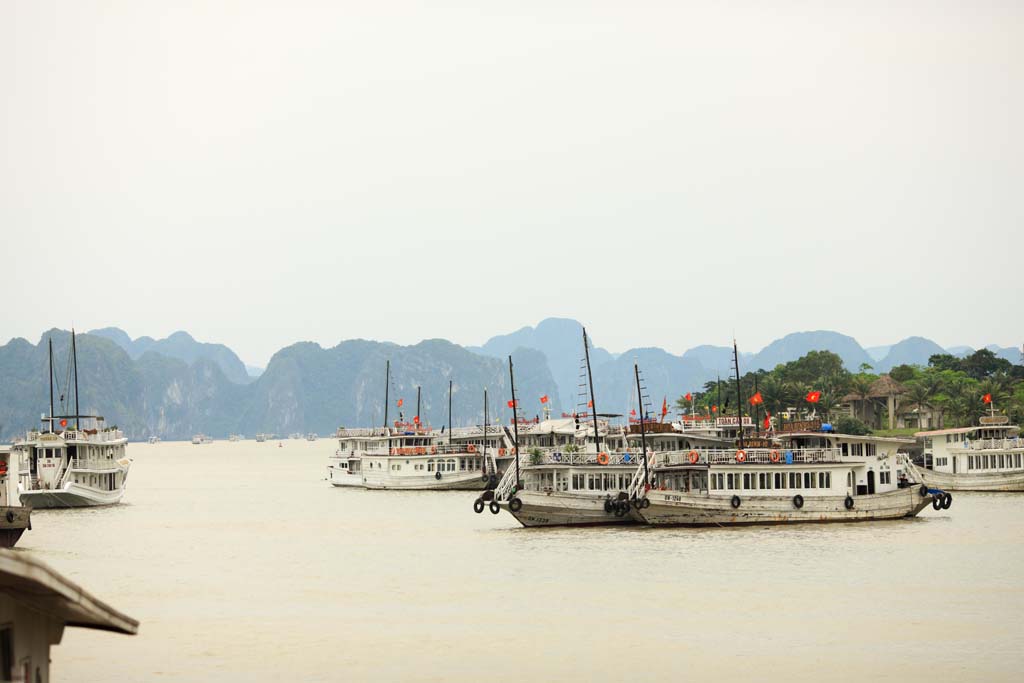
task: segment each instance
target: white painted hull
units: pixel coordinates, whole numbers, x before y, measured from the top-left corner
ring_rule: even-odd
[[[1003,472],[968,473],[945,473],[919,467],[914,472],[930,487],[950,491],[1009,492],[1024,492],[1024,470],[1015,470]]]
[[[22,505],[37,509],[84,507],[112,505],[120,502],[124,494],[124,487],[113,491],[101,490],[75,483],[69,483],[61,489],[43,490],[21,490],[19,495]]]
[[[368,471],[363,473],[362,480],[364,488],[375,490],[482,490],[486,488],[486,482],[481,479],[480,471],[468,472],[444,472],[439,480],[434,473],[427,473],[420,475],[389,476],[383,472],[379,473]]]
[[[725,526],[736,525],[873,521],[897,519],[915,516],[932,502],[932,495],[920,496],[920,485],[879,494],[855,496],[853,509],[847,510],[844,504],[846,496],[804,496],[804,507],[797,509],[791,496],[742,496],[739,508],[732,508],[732,496],[684,493],[669,491],[649,491],[647,497],[652,504],[636,513],[650,525],[697,526]]]
[[[339,487],[351,487],[364,488],[364,486],[361,475],[351,473],[347,470],[330,467],[328,467],[328,480],[332,486]]]
[[[634,524],[641,521],[632,507],[626,515],[619,517],[604,510],[605,495],[591,495],[561,492],[520,491],[515,496],[524,503],[519,511],[513,512],[508,506],[508,501],[499,504],[508,511],[525,527],[560,526],[580,526]]]

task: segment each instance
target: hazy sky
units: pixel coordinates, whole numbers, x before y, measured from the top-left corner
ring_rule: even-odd
[[[712,2],[218,3],[16,2],[0,1],[0,342],[21,335],[35,342],[46,328],[120,326],[133,335],[163,336],[177,329],[232,346],[248,363],[264,364],[278,347],[303,339],[330,345],[352,336],[408,343],[435,336],[471,345],[551,315],[585,321],[598,343],[614,351],[654,344],[678,353],[699,343],[727,344],[734,333],[750,352],[791,330],[837,329],[873,346],[921,333],[943,344],[1020,344],[1024,202],[1024,3],[1012,2]]]

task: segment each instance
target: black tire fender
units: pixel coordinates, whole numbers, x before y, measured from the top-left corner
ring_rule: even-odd
[[[734,495],[731,500],[731,504],[734,509],[739,508],[742,502],[738,495]]]
[[[615,504],[610,498],[606,498],[604,502],[604,508],[605,512],[609,514],[613,512],[615,508]]]
[[[485,507],[484,501],[480,497],[474,501],[473,507],[474,512],[478,514],[482,513]]]
[[[517,512],[522,509],[523,503],[519,498],[512,498],[509,504],[509,508],[511,512]]]
[[[943,496],[939,495],[935,495],[932,499],[932,506],[934,510],[938,510],[942,509]]]
[[[442,477],[442,475],[440,471],[439,471],[435,473],[435,478],[436,480],[440,480]]]
[[[921,497],[926,497],[929,495],[929,491],[927,486],[923,484],[922,484],[919,490]]]
[[[641,505],[642,509],[646,509],[646,508],[650,507],[651,504],[649,499],[645,498],[644,497],[641,501]]]
[[[943,495],[942,509],[949,509],[952,503],[953,498],[951,494],[947,492]]]
[[[500,511],[500,507],[497,501],[493,500],[489,503],[489,508],[491,513],[497,515]]]
[[[855,502],[852,496],[848,495],[847,496],[844,501],[844,505],[847,510],[853,510]]]
[[[804,499],[802,495],[798,494],[793,497],[793,504],[795,508],[800,509],[804,506]]]

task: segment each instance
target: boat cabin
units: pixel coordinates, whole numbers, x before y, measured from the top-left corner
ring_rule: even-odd
[[[1009,424],[1009,418],[1001,415],[981,416],[979,426],[918,432],[914,436],[923,443],[924,467],[937,471],[954,474],[973,473],[996,473],[1024,469],[1024,440],[1020,436],[1020,426]]]

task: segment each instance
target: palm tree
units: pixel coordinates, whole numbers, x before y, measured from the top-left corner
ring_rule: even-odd
[[[850,393],[854,395],[860,404],[860,414],[859,419],[866,424],[868,424],[867,411],[870,399],[870,392],[873,381],[867,374],[858,374],[851,379]]]
[[[907,397],[911,403],[917,407],[918,419],[918,429],[924,429],[921,420],[923,406],[928,405],[932,395],[932,388],[922,381],[915,381],[907,384],[908,390]]]

